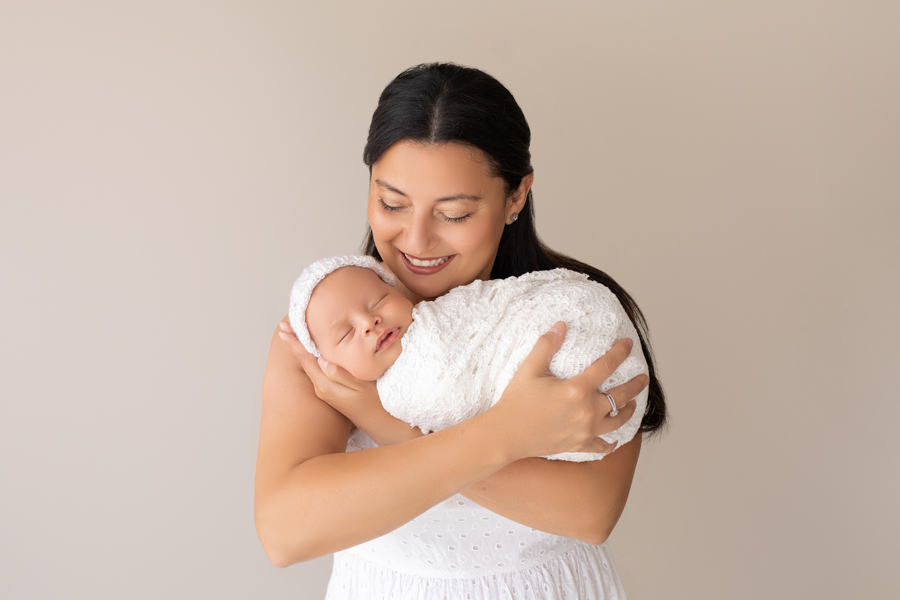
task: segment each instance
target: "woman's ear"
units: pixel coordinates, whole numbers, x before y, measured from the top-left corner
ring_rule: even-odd
[[[508,199],[506,214],[506,224],[512,224],[517,219],[519,214],[523,209],[534,180],[534,175],[531,173],[522,178],[519,186]]]

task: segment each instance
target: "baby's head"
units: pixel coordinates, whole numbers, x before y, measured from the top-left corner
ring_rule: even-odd
[[[380,377],[398,358],[402,349],[400,340],[412,322],[413,305],[395,286],[394,277],[369,256],[346,256],[323,259],[309,266],[294,285],[291,296],[290,318],[293,329],[308,351],[345,369],[357,379],[371,381]]]

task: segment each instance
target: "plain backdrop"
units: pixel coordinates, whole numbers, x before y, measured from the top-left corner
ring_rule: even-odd
[[[635,296],[649,320],[659,369],[671,405],[671,428],[644,449],[627,509],[609,541],[631,599],[884,598],[899,595],[895,564],[900,552],[896,374],[900,365],[898,265],[900,254],[900,4],[892,1],[478,2],[98,1],[3,1],[0,13],[0,598],[322,598],[331,565],[329,556],[280,571],[269,564],[253,530],[252,493],[262,374],[271,333],[286,311],[290,284],[306,264],[323,255],[354,252],[364,236],[368,173],[360,158],[379,91],[401,70],[423,61],[453,61],[487,70],[513,91],[531,124],[538,229],[548,245],[605,269]]]

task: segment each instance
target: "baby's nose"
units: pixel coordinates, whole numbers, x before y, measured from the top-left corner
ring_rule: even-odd
[[[369,318],[366,328],[366,333],[371,333],[377,325],[381,323],[382,320],[380,316],[374,315]]]

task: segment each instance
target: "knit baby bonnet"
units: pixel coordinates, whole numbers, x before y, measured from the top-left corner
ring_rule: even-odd
[[[385,282],[392,286],[397,288],[396,278],[371,256],[359,255],[348,255],[323,258],[313,263],[307,267],[293,285],[290,298],[289,318],[291,326],[299,340],[310,353],[317,357],[321,355],[311,338],[305,319],[305,314],[309,301],[314,289],[322,279],[332,272],[340,268],[348,266],[355,266],[371,269]]]

